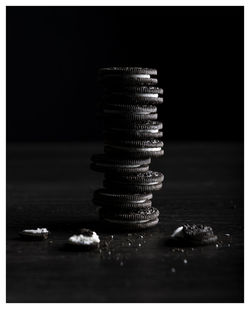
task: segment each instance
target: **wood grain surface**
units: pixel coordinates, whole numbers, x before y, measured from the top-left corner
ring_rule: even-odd
[[[7,144],[7,302],[243,302],[244,273],[243,178],[243,145],[236,143],[171,143],[167,144],[164,158],[152,160],[151,169],[165,173],[164,189],[154,194],[153,205],[160,210],[160,222],[157,227],[140,233],[120,233],[105,230],[99,223],[95,208],[91,202],[93,191],[102,186],[103,175],[89,170],[90,154],[102,152],[102,143],[62,144]],[[194,248],[185,248],[169,247],[166,243],[166,238],[177,226],[186,223],[204,223],[212,226],[219,239],[216,245]],[[101,239],[101,249],[95,252],[68,252],[63,250],[63,243],[80,227],[88,227],[97,231]],[[18,233],[23,228],[47,227],[51,232],[49,240],[40,242],[19,240]]]

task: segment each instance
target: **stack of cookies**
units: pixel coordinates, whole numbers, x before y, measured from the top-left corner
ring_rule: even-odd
[[[163,135],[162,129],[163,125],[158,120],[157,105],[163,103],[163,90],[157,86],[157,70],[153,69],[133,67],[113,67],[99,69],[99,78],[102,89],[102,111],[104,122],[104,154],[97,154],[92,156],[91,168],[96,171],[104,173],[103,188],[95,191],[93,201],[99,208],[100,218],[106,223],[120,229],[137,230],[155,226],[159,220],[159,211],[152,206],[152,192],[162,189],[164,174],[148,169],[152,158],[164,155],[163,142],[159,140]]]

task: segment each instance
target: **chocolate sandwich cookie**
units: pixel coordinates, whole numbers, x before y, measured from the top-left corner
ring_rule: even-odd
[[[140,159],[131,159],[108,156],[107,154],[97,154],[92,156],[92,161],[91,168],[96,171],[101,172],[125,173],[133,173],[147,171],[149,168],[149,164],[151,163],[151,159],[150,158]]]
[[[44,240],[48,239],[49,233],[49,231],[45,228],[38,228],[36,229],[26,229],[20,232],[19,231],[19,236],[20,234],[21,238],[29,240]]]
[[[164,150],[162,149],[163,145],[164,145],[162,141],[158,140],[124,140],[110,140],[112,141],[107,141],[106,140],[104,149],[105,153],[111,154],[113,155],[118,154],[125,155],[129,157],[139,158],[152,157],[158,157],[163,155],[164,154]]]
[[[137,75],[142,76],[145,78],[149,78],[147,76],[153,75],[157,75],[157,70],[152,68],[133,67],[106,67],[104,68],[100,68],[99,71],[99,76],[114,75],[118,76],[123,75],[131,75],[137,77]],[[145,74],[146,76],[146,77],[144,76]]]
[[[113,93],[112,95],[108,94],[105,94],[102,99],[103,102],[109,104],[118,104],[141,105],[158,105],[163,103],[163,97],[152,97],[146,96],[148,97],[142,96],[137,96],[128,93],[124,94]]]
[[[162,183],[164,179],[164,175],[162,173],[153,171],[148,171],[129,175],[121,174],[113,174],[115,175],[105,174],[105,178],[103,183],[104,187],[110,190],[114,188],[123,192],[150,192],[162,189]]]
[[[156,78],[151,78],[150,75],[144,74],[109,74],[101,75],[99,80],[100,84],[107,88],[109,88],[113,90],[116,89],[129,86],[153,86],[157,85],[158,81]]]
[[[159,131],[164,127],[162,123],[158,121],[147,120],[147,121],[126,122],[120,121],[115,121],[107,124],[104,133],[105,137],[115,139],[119,138],[118,139],[122,138],[131,139],[135,138],[138,139],[155,139],[159,138],[163,136],[163,131]]]
[[[93,201],[95,205],[102,206],[108,208],[127,208],[131,209],[131,208],[135,209],[140,208],[150,207],[152,204],[151,200],[153,196],[152,193],[133,194],[110,191],[103,189],[99,189],[94,192],[94,196]]]
[[[184,224],[184,225],[177,228],[168,239],[170,243],[178,244],[183,245],[191,245],[195,246],[196,245],[207,245],[215,243],[218,239],[218,237],[214,234],[213,230],[210,226],[206,226],[201,224],[195,225],[197,224]]]
[[[158,87],[144,86],[137,86],[139,87],[131,86],[126,86],[128,87],[124,87],[112,89],[112,93],[112,95],[122,95],[126,96],[127,95],[131,95],[135,97],[146,98],[157,98],[161,95],[163,94],[163,89]],[[111,90],[111,89],[107,88],[106,87],[105,92],[108,94]]]
[[[103,96],[103,100],[104,104],[105,102],[109,104],[128,104],[133,105],[131,104],[142,105],[154,105],[163,103],[163,98],[159,96],[163,94],[163,89],[156,87],[124,87],[120,89],[115,89],[112,91],[108,89],[107,88]]]
[[[115,211],[110,211],[109,209],[103,208],[100,209],[99,213],[102,220],[107,223],[122,230],[138,230],[147,228],[155,226],[159,221],[158,216],[159,218],[159,212],[156,208],[150,207],[149,208],[139,209],[134,209],[130,211],[119,210]]]
[[[104,104],[103,109],[104,117],[110,119],[110,120],[115,119],[125,119],[129,121],[130,120],[156,120],[158,117],[157,111],[157,107],[152,105],[132,105],[124,104],[126,105],[118,104]]]
[[[69,250],[78,251],[85,251],[92,250],[98,248],[100,241],[99,237],[95,232],[88,229],[81,229],[79,235],[74,235],[69,238],[67,243],[65,244],[65,248]]]

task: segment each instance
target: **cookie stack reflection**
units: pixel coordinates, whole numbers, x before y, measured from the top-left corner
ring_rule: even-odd
[[[158,87],[157,73],[156,69],[133,67],[112,67],[108,68],[100,68],[98,76],[102,94],[101,99],[102,114],[104,122],[104,153],[92,155],[91,169],[104,173],[103,187],[94,192],[93,203],[98,206],[100,218],[105,224],[119,230],[140,230],[155,226],[159,221],[159,211],[152,206],[153,193],[162,188],[164,176],[161,172],[150,170],[151,160],[164,155],[163,144],[161,140],[163,124],[158,119],[158,105],[163,103],[163,89]]]

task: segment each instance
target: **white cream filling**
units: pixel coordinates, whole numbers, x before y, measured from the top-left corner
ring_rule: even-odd
[[[118,114],[122,114],[126,113],[125,111],[109,110],[105,110],[104,108],[104,113]],[[150,112],[140,112],[134,111],[133,114],[138,115],[147,115],[152,113]],[[129,114],[132,112],[128,112]]]
[[[122,165],[121,164],[119,165],[115,165],[115,167],[119,167],[132,168],[136,168],[142,166],[140,165],[124,165],[126,164]],[[96,163],[97,166],[108,167],[113,166],[113,165],[112,163],[108,164],[100,163]]]
[[[101,193],[104,195],[108,196],[112,196],[113,198],[114,194],[110,193],[111,194],[107,193]]]
[[[139,129],[141,130],[136,130],[137,132],[146,133],[157,133],[160,131],[157,129]],[[112,128],[112,130],[117,131],[128,131],[128,129],[124,128]]]
[[[159,184],[159,182],[156,181],[154,182],[143,183],[139,185],[152,185]]]
[[[157,133],[160,131],[157,129],[153,129],[149,130],[137,130],[137,132],[142,132],[153,133]]]
[[[146,202],[146,199],[143,200],[131,201],[128,202],[135,204],[142,203]]]
[[[154,182],[150,182],[142,183],[138,183],[138,185],[143,186],[152,185],[159,184],[162,182],[156,181]],[[119,183],[121,183],[120,181]]]
[[[149,79],[150,77],[150,75],[148,74],[131,74],[130,77],[135,78],[145,78]]]
[[[154,148],[140,148],[141,150],[146,151],[160,151],[161,149],[161,147],[156,147]]]
[[[171,236],[172,238],[179,237],[183,237],[184,236],[183,231],[183,226],[178,227],[174,232],[173,232]]]
[[[36,229],[28,229],[22,231],[25,233],[40,234],[41,234],[50,232],[45,228],[38,228]]]
[[[129,72],[127,76],[130,78],[134,78],[149,79],[151,77],[150,74],[129,74]],[[112,77],[116,77],[117,76],[113,74],[109,75]]]
[[[68,243],[72,244],[83,245],[88,245],[95,244],[100,242],[99,236],[98,236],[94,231],[92,236],[85,236],[81,234],[79,235],[75,235],[71,236],[68,240]]]
[[[136,93],[136,96],[145,97],[150,97],[155,98],[159,97],[159,94],[147,93]]]
[[[153,148],[133,148],[135,152],[136,151],[147,151],[145,152],[150,151],[161,151],[161,147],[153,147],[155,148],[151,147]],[[131,152],[131,148],[127,147],[116,146],[112,146],[112,148],[114,148],[124,150],[130,150]]]
[[[135,201],[131,200],[125,200],[129,203],[143,203],[147,201],[147,199],[143,199],[141,200],[133,200]],[[115,195],[107,193],[103,193],[103,195],[110,196],[114,197],[113,196]]]

